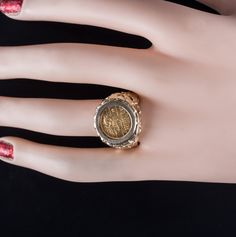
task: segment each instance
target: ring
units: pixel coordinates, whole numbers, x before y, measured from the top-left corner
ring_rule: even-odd
[[[139,99],[138,95],[132,92],[121,92],[112,94],[103,100],[100,105],[96,108],[96,112],[94,118],[94,127],[101,140],[109,146],[114,148],[125,149],[136,147],[139,145],[139,135],[141,131],[141,112],[139,104],[140,99]]]

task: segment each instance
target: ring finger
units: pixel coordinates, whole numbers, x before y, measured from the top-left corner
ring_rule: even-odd
[[[93,116],[95,112],[96,106],[102,101],[98,100],[64,100],[50,99],[22,98],[0,97],[0,111],[4,111],[4,113],[0,113],[0,126],[17,127],[22,128],[34,131],[41,132],[49,134],[65,136],[97,136],[95,129],[93,127]]]

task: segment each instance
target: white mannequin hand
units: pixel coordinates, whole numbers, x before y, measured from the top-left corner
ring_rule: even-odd
[[[223,1],[203,0],[204,3],[227,15],[215,15],[192,9],[169,2],[154,0],[147,1],[135,0],[24,0],[20,14],[9,17],[19,20],[38,20],[57,21],[100,26],[144,36],[153,42],[153,47],[144,50],[85,44],[54,44],[0,48],[0,79],[29,78],[52,81],[99,84],[119,87],[133,91],[141,97],[143,128],[140,138],[140,146],[131,150],[121,151],[110,148],[72,148],[40,144],[16,137],[5,137],[1,139],[14,145],[14,159],[1,159],[12,164],[30,168],[65,180],[76,181],[155,180],[178,180],[212,182],[236,182],[236,124],[235,95],[236,79],[235,55],[236,51],[236,1],[232,0]],[[57,135],[82,136],[97,136],[93,126],[93,115],[100,100],[75,101],[69,100],[29,99],[0,97],[0,119],[0,124],[4,126],[18,127]]]

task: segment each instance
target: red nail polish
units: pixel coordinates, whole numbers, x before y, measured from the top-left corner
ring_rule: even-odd
[[[13,154],[13,145],[2,140],[0,140],[0,156],[4,158],[10,159],[14,159]]]
[[[24,0],[0,0],[0,11],[6,14],[16,14],[20,12],[23,1]]]

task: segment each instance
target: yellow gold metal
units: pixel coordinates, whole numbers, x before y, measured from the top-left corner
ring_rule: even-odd
[[[128,133],[131,127],[131,119],[128,113],[123,107],[119,106],[115,106],[111,108],[107,108],[102,111],[101,116],[100,123],[99,123],[102,130],[107,136],[113,139],[118,139],[122,137]]]
[[[96,112],[94,118],[94,127],[103,142],[112,147],[116,148],[125,149],[135,147],[139,144],[139,135],[141,131],[141,112],[139,104],[139,99],[138,95],[132,92],[121,92],[119,93],[115,93],[104,99],[100,105],[96,108]]]

